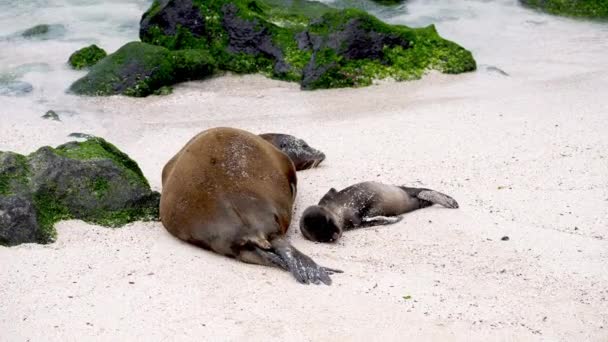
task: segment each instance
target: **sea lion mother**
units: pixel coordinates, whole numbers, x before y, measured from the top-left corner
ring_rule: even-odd
[[[289,271],[300,283],[331,284],[330,274],[341,271],[318,266],[313,260],[296,249],[284,237],[290,224],[297,183],[295,168],[289,157],[257,135],[239,129],[219,127],[203,131],[189,141],[165,166],[162,173],[162,191],[160,203],[161,222],[170,233],[180,239],[224,255],[249,263],[278,267]]]

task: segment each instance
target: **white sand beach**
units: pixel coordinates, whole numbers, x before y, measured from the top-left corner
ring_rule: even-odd
[[[391,22],[424,20],[452,5],[462,10],[457,19],[438,22],[439,33],[474,51],[479,71],[455,76],[432,73],[418,82],[384,83],[365,88],[302,92],[296,84],[270,80],[258,75],[228,76],[178,85],[172,95],[136,99],[124,97],[78,98],[62,92],[80,73],[55,67],[48,73],[30,73],[27,80],[40,85],[30,97],[1,97],[0,149],[29,154],[41,146],[63,144],[74,131],[102,136],[135,159],[155,190],[161,191],[160,176],[163,165],[196,133],[214,126],[233,126],[257,133],[279,132],[297,135],[328,156],[317,169],[299,172],[298,195],[289,237],[295,246],[322,265],[342,269],[330,286],[299,285],[290,274],[277,269],[241,263],[181,242],[168,234],[160,222],[137,222],[118,229],[99,227],[75,220],[57,223],[58,241],[48,245],[29,244],[0,248],[0,341],[173,341],[190,340],[235,341],[608,341],[608,36],[608,26],[548,16],[518,7],[515,1],[444,3],[413,1],[405,18],[389,17]],[[431,188],[452,195],[461,205],[457,211],[436,206],[406,214],[399,224],[347,232],[337,244],[317,244],[304,239],[297,228],[300,215],[308,205],[315,204],[330,187],[340,188],[366,180]],[[34,63],[42,57],[16,47],[23,61],[5,55],[5,63]],[[60,122],[39,119],[49,107],[64,110]],[[75,43],[49,57],[59,66]],[[489,67],[504,69],[508,77]]]

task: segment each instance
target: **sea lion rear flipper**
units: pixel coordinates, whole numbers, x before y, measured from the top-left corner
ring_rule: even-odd
[[[272,240],[273,249],[287,265],[289,270],[298,282],[305,284],[313,283],[318,284],[323,283],[329,286],[332,282],[329,275],[336,273],[342,273],[342,270],[333,269],[320,266],[314,262],[311,258],[302,253],[285,240],[280,238]]]
[[[256,246],[253,250],[244,250],[239,253],[238,259],[244,262],[268,266],[272,266],[280,268],[284,270],[289,271],[287,263],[278,255],[272,251],[264,250]]]
[[[353,228],[360,228],[376,226],[381,225],[387,225],[394,224],[399,222],[404,218],[401,216],[377,216],[373,217],[365,217],[362,219],[360,224]]]
[[[445,194],[432,190],[422,190],[417,196],[417,198],[428,201],[432,203],[439,204],[447,208],[453,208],[451,209],[459,208],[459,205],[456,200],[449,196]]]
[[[411,196],[419,199],[426,202],[420,203],[421,208],[429,206],[433,204],[438,204],[443,206],[447,208],[459,208],[458,202],[451,197],[447,195],[434,190],[423,188],[415,188],[400,186],[407,194]]]

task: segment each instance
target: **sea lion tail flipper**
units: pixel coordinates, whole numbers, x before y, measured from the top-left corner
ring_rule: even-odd
[[[377,216],[373,217],[364,217],[361,222],[362,223],[354,228],[360,228],[376,226],[381,225],[387,225],[394,224],[399,222],[404,218],[401,216]]]
[[[459,208],[459,205],[456,200],[449,196],[440,192],[434,190],[423,188],[414,188],[402,186],[400,188],[402,189],[409,195],[424,201],[419,204],[421,208],[434,204],[438,204],[448,208]]]
[[[343,271],[320,266],[314,262],[311,258],[302,253],[290,244],[284,239],[281,238],[272,240],[273,249],[287,265],[287,269],[291,272],[298,282],[305,284],[313,283],[318,284],[322,283],[329,285],[332,283],[330,275],[336,273],[341,273]]]
[[[428,201],[432,203],[439,204],[447,208],[453,208],[451,209],[459,208],[459,205],[456,200],[449,196],[440,192],[432,190],[422,190],[417,196],[417,198]]]

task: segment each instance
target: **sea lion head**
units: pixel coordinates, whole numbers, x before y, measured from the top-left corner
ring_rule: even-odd
[[[318,166],[326,157],[324,153],[310,146],[303,140],[291,135],[274,133],[267,133],[259,135],[272,144],[284,153],[289,156],[297,170],[301,170],[310,169]]]
[[[338,240],[342,234],[342,229],[338,224],[334,214],[324,207],[316,205],[307,208],[304,212],[300,220],[300,229],[303,235],[309,240],[321,242],[334,242]]]

